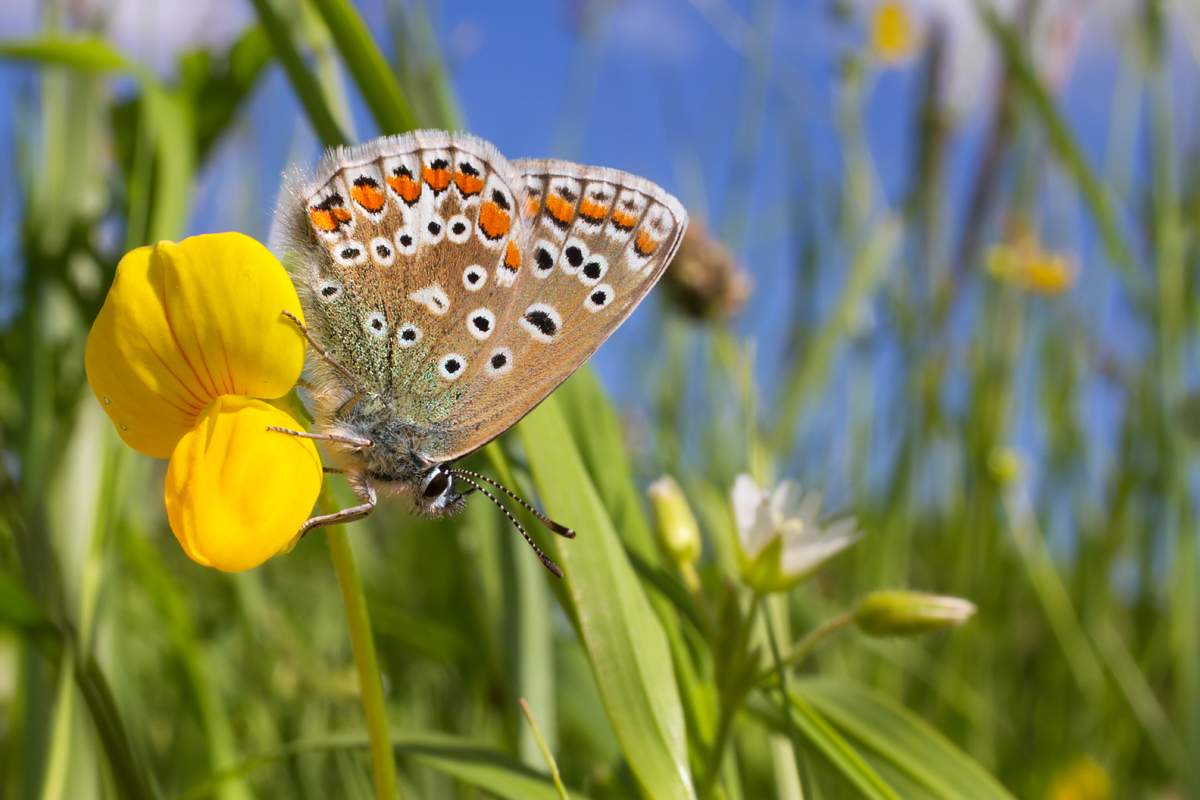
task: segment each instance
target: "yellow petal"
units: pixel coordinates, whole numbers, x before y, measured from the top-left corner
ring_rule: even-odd
[[[165,498],[170,526],[187,554],[196,562],[226,571],[241,571],[258,565],[287,546],[295,537],[314,506],[323,478],[320,459],[312,441],[268,430],[271,425],[299,430],[295,420],[265,401],[239,396],[221,396],[180,440],[171,457],[166,477]]]
[[[181,437],[192,428],[208,403],[224,394],[271,398],[286,394],[298,378],[304,362],[306,344],[298,328],[281,313],[286,309],[303,320],[299,302],[286,271],[263,245],[239,233],[224,233],[191,237],[178,244],[164,242],[127,253],[118,266],[114,282],[89,336],[84,362],[91,387],[125,442],[146,455],[167,458]]]

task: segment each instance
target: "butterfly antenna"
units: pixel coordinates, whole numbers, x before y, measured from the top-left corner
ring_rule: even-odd
[[[468,475],[487,482],[504,492],[529,511],[551,531],[566,538],[575,538],[576,534],[574,530],[555,522],[537,510],[533,506],[499,483],[481,474],[463,469],[455,468],[446,471],[453,475]]]
[[[460,474],[457,469],[452,473],[481,492],[506,515],[510,522],[514,525],[541,560],[544,565],[558,578],[563,578],[563,572],[534,542],[518,521],[497,498],[473,480]]]

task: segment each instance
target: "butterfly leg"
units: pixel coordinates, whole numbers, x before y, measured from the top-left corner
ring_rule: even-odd
[[[373,442],[369,439],[365,439],[335,434],[318,434],[296,431],[276,426],[268,426],[268,430],[286,434],[301,438],[316,440],[333,441],[365,448],[369,448],[373,446]]]
[[[360,483],[356,482],[355,489],[365,502],[360,505],[338,511],[331,514],[316,516],[305,522],[300,531],[302,537],[315,528],[336,524],[349,523],[366,517],[374,510],[377,500],[375,489],[369,482],[363,481]]]
[[[324,360],[350,380],[361,390],[365,392],[365,388],[355,376],[316,342],[307,328],[295,315],[285,309],[282,313],[292,321],[300,330],[310,345]]]

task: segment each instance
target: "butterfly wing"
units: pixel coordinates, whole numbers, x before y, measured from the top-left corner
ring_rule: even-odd
[[[510,295],[497,291],[511,272],[503,265],[519,257],[520,225],[515,187],[521,178],[491,145],[475,137],[434,131],[420,131],[332,152],[315,170],[315,177],[295,176],[285,189],[287,246],[297,253],[293,274],[310,329],[321,345],[369,391],[389,399],[399,416],[423,427],[446,417],[466,396],[464,375],[490,337]],[[322,372],[324,395],[315,398],[319,415],[329,416],[358,389],[354,383],[316,359],[312,368]]]
[[[451,461],[477,449],[510,428],[580,366],[632,311],[664,271],[686,227],[687,215],[677,200],[650,182],[625,173],[555,161],[508,162],[489,144],[473,136],[420,131],[334,152],[317,169],[315,178],[296,177],[288,185],[287,245],[297,252],[295,280],[311,330],[324,348],[371,392],[389,399],[397,414],[423,432],[423,456],[434,462]],[[358,387],[320,362],[325,390],[315,397],[318,416],[330,416]]]
[[[440,421],[448,433],[448,450],[437,457],[447,460],[458,458],[490,442],[520,420],[587,360],[635,308],[661,276],[679,244],[687,224],[687,215],[680,202],[653,183],[628,173],[553,160],[512,162],[521,175],[521,242],[519,270],[513,277],[504,314],[496,331],[494,349],[504,359],[499,371],[487,357],[468,367],[469,395]]]

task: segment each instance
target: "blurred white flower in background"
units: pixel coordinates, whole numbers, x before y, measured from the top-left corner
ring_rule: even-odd
[[[773,492],[761,489],[749,475],[741,474],[735,481],[731,494],[738,536],[739,560],[743,578],[750,587],[762,594],[784,591],[808,577],[829,560],[860,539],[854,518],[842,518],[824,527],[816,523],[822,500],[818,492],[803,493],[796,481],[784,480]]]
[[[256,19],[249,0],[66,0],[61,7],[61,17],[56,20],[47,20],[49,4],[31,0],[4,0],[4,13],[0,15],[0,37],[23,37],[38,35],[50,21],[63,30],[97,32],[109,39],[125,54],[150,66],[161,75],[174,72],[180,53],[198,49],[223,50]]]
[[[1005,24],[1016,25],[1021,4],[1015,0],[862,0],[861,8],[866,27],[866,48],[869,56],[882,67],[894,67],[914,62],[935,39],[942,48],[942,60],[939,77],[944,105],[957,117],[974,111],[982,99],[993,95],[1002,56],[983,16],[985,12],[993,13]],[[1052,89],[1060,88],[1068,79],[1076,57],[1085,11],[1094,4],[1084,0],[1047,0],[1036,5],[1034,18],[1028,26],[1030,46],[1041,75]]]

